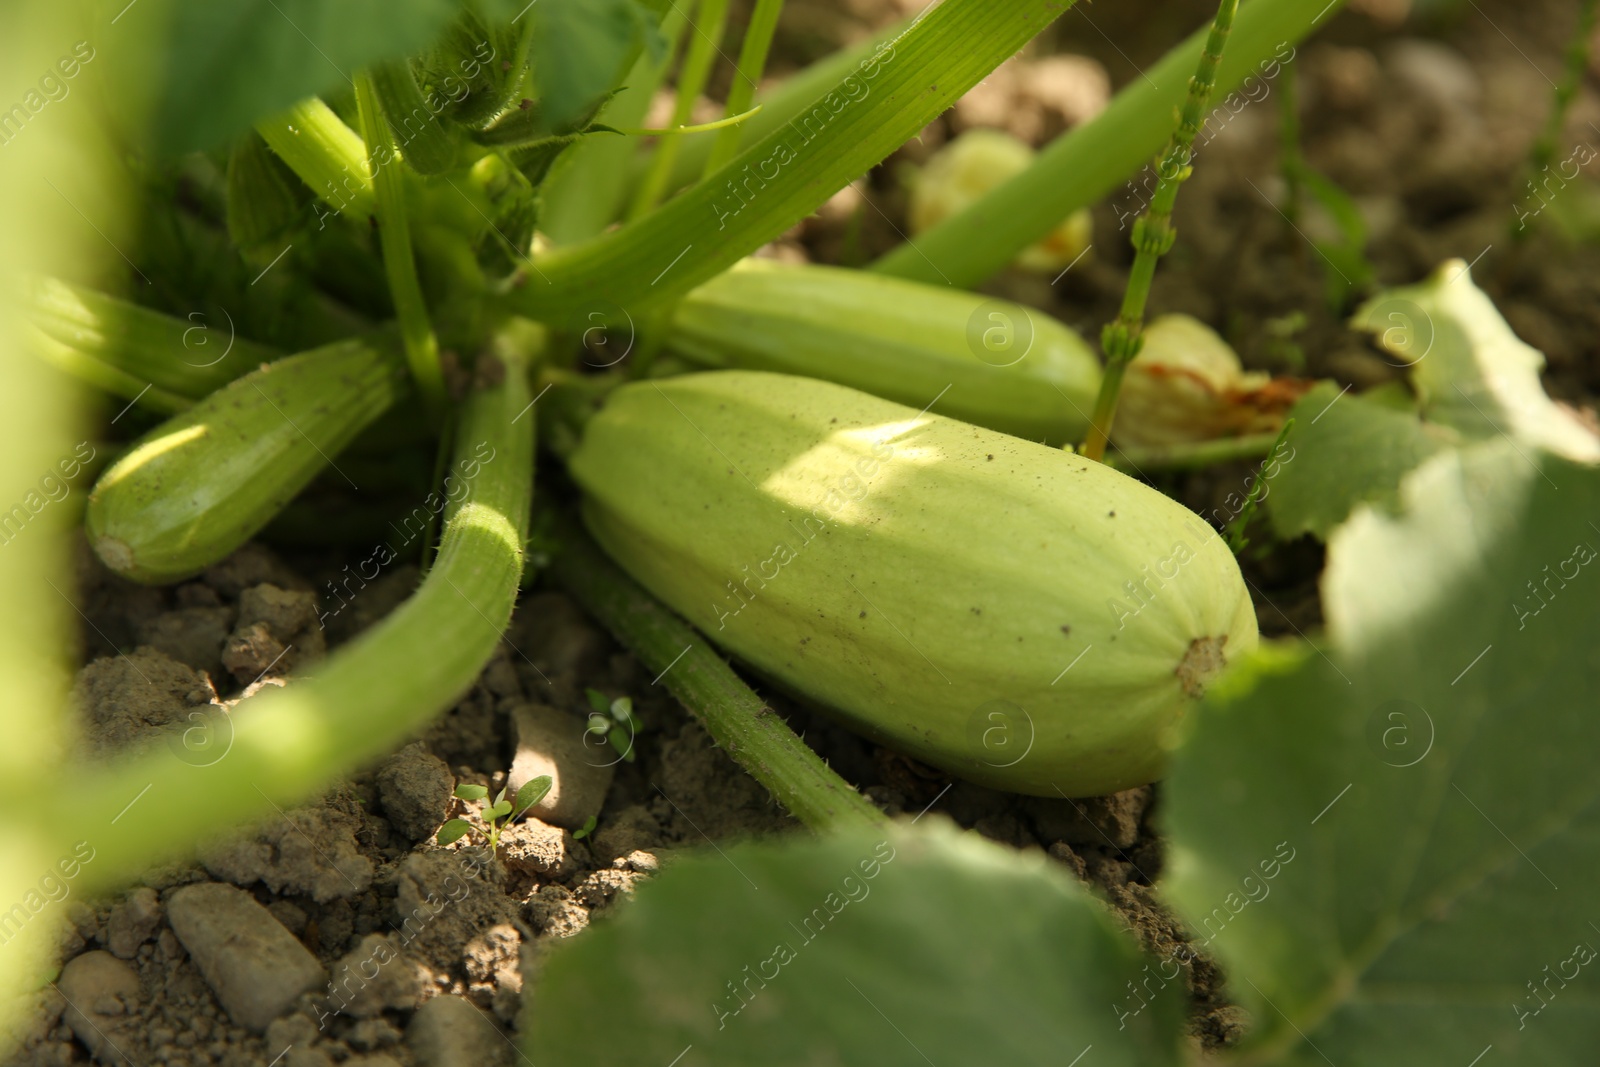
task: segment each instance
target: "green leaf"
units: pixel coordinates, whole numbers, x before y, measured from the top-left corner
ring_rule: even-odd
[[[1543,449],[1584,462],[1600,461],[1600,443],[1570,412],[1548,399],[1540,380],[1544,356],[1517,338],[1490,300],[1473,282],[1465,262],[1451,259],[1421,283],[1383,291],[1361,306],[1350,321],[1353,328],[1373,334],[1377,345],[1408,369],[1418,403],[1408,412],[1383,399],[1343,395],[1331,385],[1320,385],[1300,400],[1293,412],[1297,425],[1289,440],[1295,456],[1271,484],[1269,507],[1277,534],[1287,539],[1309,531],[1324,539],[1363,502],[1389,507],[1403,476],[1435,453],[1480,441],[1506,439],[1525,452]]]
[[[1331,639],[1324,648],[1266,649],[1214,690],[1189,740],[1176,755],[1164,799],[1171,842],[1169,898],[1230,975],[1231,991],[1257,1020],[1247,1056],[1253,1062],[1470,1064],[1491,1046],[1504,1063],[1561,1064],[1582,1061],[1600,1029],[1592,976],[1567,989],[1600,938],[1591,889],[1600,875],[1600,781],[1592,768],[1600,727],[1592,705],[1600,680],[1594,637],[1600,626],[1600,471],[1495,440],[1430,458],[1402,483],[1399,516],[1363,509],[1331,539],[1323,592]]]
[[[593,710],[603,716],[608,716],[611,701],[603,694],[592,688],[587,688],[585,692],[588,702]]]
[[[615,1030],[630,1035],[626,1063],[669,1064],[692,1045],[691,1061],[703,1065],[784,1065],[987,1064],[1064,1066],[1092,1047],[1084,1065],[1176,1065],[1186,998],[1181,981],[1150,980],[1150,1006],[1136,1014],[1124,1007],[1146,961],[1108,912],[1061,869],[1040,854],[1022,855],[930,819],[921,825],[814,840],[748,844],[680,860],[638,890],[633,901],[552,952],[524,1022],[528,1051],[554,1063],[594,1062],[593,1004],[608,1003]]]
[[[1295,422],[1276,476],[1268,481],[1266,498],[1274,530],[1279,539],[1289,540],[1309,532],[1324,540],[1362,502],[1386,507],[1394,503],[1401,479],[1430,455],[1457,442],[1457,435],[1418,420],[1415,410],[1400,411],[1357,395],[1345,394],[1331,383],[1320,383],[1299,400],[1290,416]]]
[[[623,728],[613,728],[606,737],[613,749],[627,762],[633,762],[634,756],[632,738]]]
[[[461,838],[472,829],[472,824],[466,820],[457,818],[449,820],[441,827],[436,836],[436,842],[440,845],[447,845]]]
[[[573,832],[573,836],[574,840],[580,840],[590,835],[597,824],[597,817],[592,815],[585,822],[581,828]]]
[[[107,65],[115,68],[115,93],[150,103],[150,134],[155,152],[167,155],[215,146],[259,119],[308,96],[349,86],[357,69],[372,61],[403,55],[426,47],[455,11],[453,0],[222,0],[144,0],[136,6],[113,0],[100,5],[107,34],[120,33],[117,48],[106,47]]]
[[[526,782],[518,789],[515,798],[515,808],[519,813],[539,803],[548,795],[553,785],[553,781],[550,775],[541,775]]]
[[[1383,291],[1358,309],[1351,321],[1353,327],[1373,334],[1379,345],[1408,365],[1424,418],[1450,427],[1471,441],[1509,436],[1521,447],[1535,446],[1586,463],[1600,460],[1600,443],[1570,412],[1548,399],[1539,376],[1545,364],[1543,355],[1517,337],[1486,294],[1473,283],[1468,266],[1459,259],[1446,261],[1424,282]]]
[[[456,785],[454,795],[460,799],[470,801],[479,801],[487,797],[489,791],[485,786],[467,783]]]
[[[623,696],[613,701],[610,706],[610,714],[618,723],[627,724],[633,721],[631,697]]]
[[[529,12],[537,25],[532,48],[532,63],[544,119],[555,130],[574,120],[614,87],[639,44],[660,39],[652,15],[634,0],[541,0]]]

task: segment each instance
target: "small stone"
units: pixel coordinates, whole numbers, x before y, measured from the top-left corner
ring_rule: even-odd
[[[1482,99],[1483,87],[1478,73],[1462,53],[1444,43],[1418,38],[1398,40],[1389,46],[1386,57],[1389,68],[1394,78],[1412,94],[1442,110],[1468,113],[1476,111]]]
[[[1140,787],[1105,796],[1069,800],[1053,798],[1028,798],[1023,802],[1031,817],[1037,836],[1044,840],[1065,842],[1068,846],[1094,846],[1127,849],[1137,841],[1142,817],[1150,795],[1149,787]]]
[[[158,894],[150,887],[140,887],[129,894],[127,898],[112,909],[107,924],[107,941],[110,951],[119,958],[132,959],[139,949],[154,933],[162,918]]]
[[[222,662],[240,683],[247,684],[270,671],[279,676],[286,675],[294,668],[320,657],[325,650],[325,639],[317,620],[315,593],[282,589],[270,583],[263,583],[244,590],[241,595],[237,623],[222,656]]]
[[[528,812],[550,824],[578,830],[590,817],[598,816],[613,777],[616,753],[607,746],[586,744],[587,720],[546,705],[526,703],[515,710],[513,718],[517,734],[517,750],[508,779],[513,794],[523,783],[542,775],[550,775],[553,785],[546,797]]]
[[[577,866],[568,853],[566,832],[530,816],[505,830],[500,837],[501,855],[508,868],[541,878],[560,877],[575,870]]]
[[[137,974],[130,966],[105,951],[92,951],[67,962],[56,985],[66,1002],[65,1019],[72,1030],[97,1059],[110,1064],[124,1063],[128,1058],[123,1049],[134,1035],[123,1032],[130,1021],[127,1017],[135,1013],[140,997],[140,986]]]
[[[136,630],[138,644],[152,646],[175,660],[215,678],[221,677],[220,651],[232,630],[234,609],[224,606],[180,608],[137,623]]]
[[[385,814],[396,830],[413,842],[421,841],[433,835],[445,818],[455,783],[454,778],[445,762],[430,753],[424,745],[418,742],[406,746],[383,763],[376,776],[378,792]]]
[[[545,885],[528,901],[527,908],[530,921],[539,932],[560,938],[569,937],[585,928],[588,923],[588,910],[573,898],[573,894],[560,885]]]
[[[415,1013],[407,1029],[405,1039],[416,1060],[417,1067],[504,1067],[509,1063],[512,1047],[490,1018],[462,996],[442,995],[427,1001]]]
[[[329,998],[332,1009],[359,1019],[372,1017],[387,1009],[410,1010],[416,1006],[424,986],[424,977],[415,961],[404,955],[396,940],[386,935],[368,934],[356,949],[346,955],[334,966]]]
[[[239,889],[219,883],[202,883],[178,889],[167,901],[170,925],[193,959],[221,1005],[235,1023],[258,1033],[291,1007],[297,997],[322,985],[325,975],[316,958],[255,899]]]

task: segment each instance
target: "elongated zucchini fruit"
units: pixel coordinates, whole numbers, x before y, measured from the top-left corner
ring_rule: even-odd
[[[236,380],[147,434],[101,477],[88,498],[86,528],[95,551],[110,568],[129,579],[153,583],[176,581],[228,556],[272,518],[357,435],[409,391],[409,379],[402,359],[391,345],[353,339],[283,359]]]
[[[900,402],[1032,440],[1059,444],[1082,437],[1101,381],[1098,361],[1085,342],[1062,323],[1036,310],[966,292],[833,267],[780,265],[769,261],[749,260],[691,292],[679,306],[666,340],[669,350],[707,367],[777,371],[832,381]]]
[[[1097,795],[1157,778],[1175,729],[1217,670],[1258,642],[1254,608],[1232,555],[1210,527],[1184,508],[1137,481],[1077,456],[819,381],[767,373],[726,371],[624,385],[589,422],[569,465],[585,494],[584,518],[599,542],[634,577],[721,646],[881,743],[984,785],[1039,795]]]

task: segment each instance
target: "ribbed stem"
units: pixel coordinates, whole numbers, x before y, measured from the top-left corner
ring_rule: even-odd
[[[635,316],[650,305],[670,302],[785,231],[914,135],[1064,11],[1068,0],[1019,0],[999,5],[987,0],[949,0],[931,8],[902,34],[853,68],[801,116],[758,141],[708,181],[701,182],[637,221],[578,245],[551,249],[509,298],[520,313],[548,322],[584,327],[588,313],[619,308]]]
[[[454,469],[466,486],[459,502],[451,507],[435,565],[410,599],[352,643],[334,653],[309,677],[250,698],[231,713],[201,720],[168,744],[108,766],[71,768],[61,778],[76,784],[76,803],[63,807],[41,793],[34,812],[17,814],[29,824],[48,828],[58,852],[87,840],[97,853],[80,876],[80,893],[110,887],[167,858],[189,853],[206,838],[249,822],[283,817],[281,809],[304,801],[334,778],[385,754],[451,705],[469,688],[498,645],[518,593],[532,492],[534,424],[527,381],[528,351],[502,341],[495,350],[506,368],[503,384],[477,392],[464,403]]]
[[[1102,346],[1108,363],[1091,419],[1090,433],[1080,453],[1097,461],[1101,460],[1111,431],[1126,366],[1142,349],[1142,331],[1146,306],[1157,263],[1171,249],[1176,236],[1170,220],[1179,187],[1191,175],[1192,146],[1205,118],[1224,49],[1238,9],[1238,0],[1222,0],[1214,19],[1181,112],[1180,121],[1159,164],[1157,186],[1146,212],[1134,223],[1131,240],[1136,252],[1118,317],[1102,331]]]
[[[228,321],[213,321],[197,314],[187,320],[169,316],[111,296],[51,278],[41,278],[30,288],[26,306],[36,353],[78,379],[154,411],[170,414],[187,409],[192,403],[243,374],[282,355],[277,350],[236,337]]]
[[[336,215],[346,214],[359,222],[375,211],[375,195],[365,144],[320,98],[310,97],[280,114],[257,122],[256,129],[278,155]]]
[[[423,402],[436,417],[441,416],[447,401],[437,341],[416,271],[404,185],[404,175],[395,148],[391,129],[380,103],[371,73],[363,72],[357,75],[356,94],[359,117],[376,195],[376,219],[389,290],[395,308],[407,361]]]
[[[1171,135],[1174,108],[1182,103],[1186,78],[1194,69],[1208,31],[1201,30],[1176,47],[1142,77],[1132,79],[1099,116],[1059,137],[1039,153],[1032,166],[954,215],[879,259],[870,269],[907,278],[974,289],[1076,211],[1100,201],[1140,169]],[[1242,9],[1216,82],[1219,91],[1229,91],[1253,74],[1271,81],[1277,64],[1294,56],[1293,46],[1338,12],[1344,0],[1323,4],[1299,0],[1253,0]]]
[[[563,529],[563,546],[551,563],[551,574],[641,662],[701,723],[716,743],[808,828],[821,833],[887,822],[887,817],[829,767],[736,674],[704,638],[653,599],[607,559],[573,523]]]

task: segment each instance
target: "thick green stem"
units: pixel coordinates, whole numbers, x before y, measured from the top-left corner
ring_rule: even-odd
[[[1173,110],[1184,101],[1187,76],[1195,70],[1207,31],[1196,33],[1120,92],[1107,109],[1093,120],[1070,131],[1043,149],[1030,167],[965,209],[877,260],[870,269],[922,281],[974,289],[1076,211],[1097,202],[1138,171],[1171,135]],[[1271,81],[1277,64],[1294,55],[1293,46],[1342,7],[1342,0],[1326,5],[1299,0],[1253,0],[1242,9],[1216,83],[1218,91],[1230,91],[1252,73]]]
[[[284,817],[281,809],[303,802],[336,777],[380,757],[451,705],[469,688],[498,645],[517,595],[528,528],[533,472],[534,414],[529,405],[527,347],[501,336],[493,349],[505,368],[503,384],[477,392],[464,402],[455,466],[466,488],[451,507],[435,565],[411,598],[361,637],[334,653],[309,677],[250,698],[229,713],[196,718],[187,731],[144,753],[113,764],[63,770],[61,780],[75,783],[75,803],[64,807],[40,793],[22,824],[49,828],[53,855],[86,840],[96,853],[79,878],[80,893],[109,888],[168,858],[191,852],[210,836],[252,821]]]
[[[720,43],[725,33],[730,0],[700,0],[697,14],[701,17],[698,25],[691,20],[691,39],[678,77],[672,126],[689,124],[694,104],[705,88],[713,62],[720,53]],[[681,135],[668,134],[660,138],[649,168],[630,209],[630,219],[636,219],[652,211],[661,200],[677,154],[681,145]]]
[[[737,72],[727,97],[725,114],[731,117],[750,110],[758,83],[764,72],[767,59],[783,6],[783,0],[757,0],[747,27],[737,64]],[[737,155],[741,138],[739,126],[725,127],[718,135],[704,167],[704,175],[709,176]]]
[[[1109,466],[1128,474],[1143,474],[1156,471],[1201,469],[1223,463],[1256,458],[1269,454],[1276,440],[1275,434],[1260,433],[1198,442],[1138,448],[1118,447],[1103,461]]]
[[[879,30],[874,36],[832,53],[788,77],[768,92],[758,93],[755,100],[762,110],[739,125],[737,147],[741,149],[782,128],[809,109],[820,98],[863,64],[888,42],[901,36],[909,26],[909,19]],[[716,141],[698,138],[686,142],[680,152],[668,184],[669,190],[675,190],[698,179],[705,168],[705,161],[716,147]],[[635,181],[645,168],[635,166]]]
[[[367,71],[357,75],[356,95],[358,111],[376,195],[376,219],[387,279],[400,327],[402,343],[412,375],[425,405],[436,416],[441,415],[447,401],[436,339],[416,271],[404,185],[404,176],[394,144],[392,132],[379,102],[373,79]]]
[[[1514,206],[1511,232],[1514,240],[1523,240],[1531,231],[1525,220],[1526,208],[1538,192],[1531,188],[1539,183],[1554,160],[1560,138],[1571,103],[1579,89],[1588,66],[1590,47],[1600,0],[1582,0],[1577,28],[1567,45],[1563,78],[1554,91],[1550,111],[1543,129],[1531,148],[1528,164],[1530,190],[1534,195],[1522,198],[1521,207]]]
[[[946,0],[854,68],[800,116],[752,145],[711,180],[699,183],[643,218],[579,245],[550,250],[510,298],[519,312],[545,321],[582,326],[588,312],[620,309],[630,314],[675,299],[787,230],[914,135],[1058,16],[1071,0],[1017,0],[1001,5],[988,0]]]
[[[356,220],[363,220],[375,211],[376,201],[365,143],[320,98],[310,97],[282,113],[257,123],[256,129],[278,155],[336,215],[347,213]]]
[[[157,412],[171,414],[187,409],[192,403],[250,370],[282,356],[277,350],[236,337],[228,321],[213,321],[197,313],[185,321],[92,290],[44,277],[30,287],[26,306],[33,350],[41,357],[84,382]]]
[[[700,721],[714,741],[808,828],[820,833],[886,823],[887,817],[822,761],[736,674],[702,636],[663,607],[614,566],[573,523],[563,530],[563,546],[551,563],[551,574],[638,659]]]
[[[1171,249],[1176,236],[1171,217],[1179,187],[1192,173],[1193,144],[1206,115],[1222,55],[1238,9],[1238,0],[1221,0],[1180,115],[1180,121],[1159,164],[1157,186],[1148,209],[1133,225],[1131,238],[1136,254],[1119,314],[1102,332],[1102,345],[1108,363],[1092,415],[1089,435],[1080,453],[1099,462],[1109,438],[1126,367],[1140,352],[1145,310],[1157,263]]]

